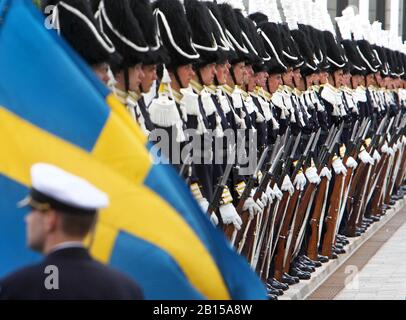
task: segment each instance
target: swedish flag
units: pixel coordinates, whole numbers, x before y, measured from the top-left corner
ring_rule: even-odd
[[[95,258],[133,276],[142,287],[147,299],[262,299],[266,297],[265,288],[243,259],[229,248],[222,234],[212,227],[184,184],[170,166],[154,165],[147,150],[145,138],[126,113],[125,109],[107,90],[84,63],[55,32],[45,28],[43,17],[29,0],[0,0],[0,276],[29,263],[37,262],[40,257],[26,248],[23,218],[25,212],[16,208],[16,202],[25,195],[29,186],[29,172],[32,165],[38,162],[51,163],[85,178],[109,194],[112,205],[101,213],[90,250]]]

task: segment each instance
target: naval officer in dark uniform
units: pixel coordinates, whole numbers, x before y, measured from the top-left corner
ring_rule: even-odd
[[[36,164],[31,168],[32,188],[29,196],[20,203],[21,206],[30,208],[30,213],[26,216],[27,234],[27,242],[30,248],[45,255],[44,260],[38,264],[24,268],[0,280],[0,300],[58,300],[73,299],[82,300],[86,299],[133,300],[143,299],[142,291],[132,279],[92,259],[88,251],[82,244],[84,239],[90,232],[95,223],[98,210],[108,206],[108,196],[86,181],[49,164]]]

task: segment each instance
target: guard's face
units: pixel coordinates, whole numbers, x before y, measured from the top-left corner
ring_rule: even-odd
[[[138,92],[139,91],[141,82],[144,77],[144,75],[141,64],[138,64],[134,66],[129,68],[128,70],[129,74],[129,90],[132,91]]]
[[[266,81],[268,77],[268,73],[264,71],[257,73],[256,79],[257,81],[257,85],[261,87],[265,87],[266,85]]]
[[[246,73],[245,62],[242,62],[235,64],[233,67],[234,74],[236,83],[234,84],[238,85],[242,85],[244,84],[245,74]]]
[[[47,221],[46,213],[34,209],[25,217],[26,227],[27,243],[28,247],[29,247],[35,251],[39,252],[43,252],[44,247],[45,243],[46,233],[46,219]]]
[[[293,78],[297,85],[298,84],[301,82],[302,78],[300,71],[300,69],[296,69],[293,73]]]
[[[206,65],[201,68],[200,69],[200,74],[202,79],[203,85],[209,85],[213,84],[215,75],[216,73],[216,64],[213,63],[213,64]]]
[[[245,68],[246,70],[244,76],[244,83],[246,84],[250,84],[250,81],[255,87],[256,79],[254,77],[254,73],[253,69],[251,65],[246,65]]]
[[[195,73],[191,64],[187,64],[189,65],[180,66],[177,70],[177,71],[179,78],[182,83],[180,85],[181,87],[186,88],[189,86],[191,80],[194,78],[195,74]]]
[[[157,66],[155,65],[143,65],[142,69],[144,76],[141,80],[141,88],[142,92],[146,93],[149,92],[155,80],[157,80]]]
[[[293,86],[293,70],[291,68],[286,71],[286,72],[282,74],[282,78],[285,85],[292,86]]]
[[[328,82],[329,75],[328,72],[321,72],[319,75],[319,80],[321,84],[327,84]]]
[[[344,81],[342,80],[344,79],[343,75],[343,71],[342,70],[338,70],[333,73],[335,74],[333,74],[336,86],[341,86],[341,83],[342,85]]]
[[[227,80],[229,76],[229,71],[230,65],[228,62],[224,64],[217,64],[216,67],[216,77],[219,84],[219,85],[223,85],[227,83]]]
[[[281,74],[270,74],[268,80],[268,89],[270,93],[275,93],[278,89],[281,84],[282,86],[282,78]]]
[[[104,63],[100,64],[92,66],[93,71],[94,71],[97,76],[103,83],[107,85],[109,80],[108,71],[109,66],[107,63]]]

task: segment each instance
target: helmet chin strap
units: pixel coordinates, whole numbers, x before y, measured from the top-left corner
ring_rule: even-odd
[[[232,79],[235,85],[237,85],[237,83],[234,71],[234,66],[232,66],[229,71]]]
[[[201,74],[200,68],[199,67],[196,71],[196,74],[201,85],[205,85],[204,84]]]
[[[125,67],[123,71],[124,73],[124,78],[125,88],[126,92],[128,92],[130,88],[128,87],[130,87],[129,80],[129,71],[127,67]]]
[[[173,73],[177,82],[178,82],[180,88],[185,88],[182,82],[178,73],[178,68],[176,68]]]

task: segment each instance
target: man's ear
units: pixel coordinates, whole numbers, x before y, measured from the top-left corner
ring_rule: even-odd
[[[53,231],[57,230],[61,223],[61,217],[57,214],[55,210],[50,210],[46,213],[45,222],[45,231],[48,233],[55,232]]]

